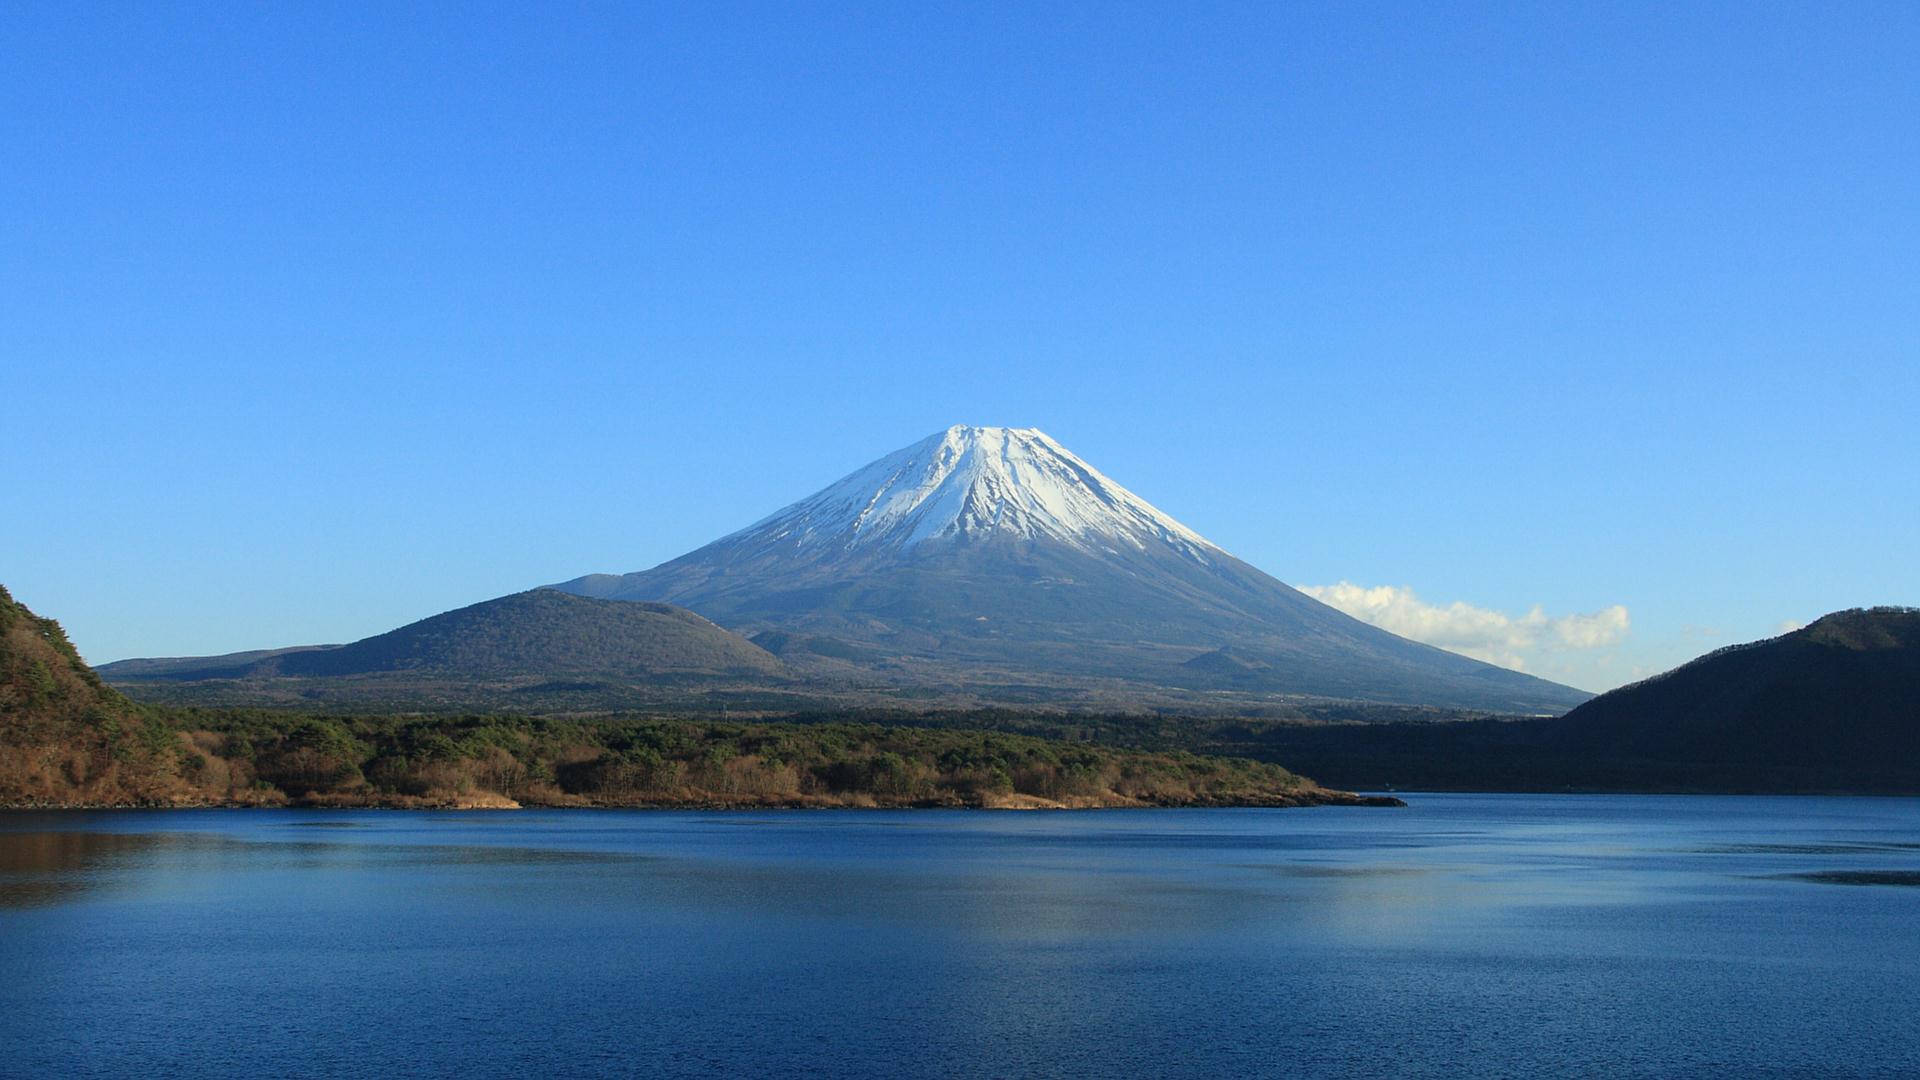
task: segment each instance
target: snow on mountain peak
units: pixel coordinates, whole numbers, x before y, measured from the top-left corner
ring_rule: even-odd
[[[929,541],[1003,536],[1027,539],[1048,538],[1091,550],[1164,544],[1204,564],[1217,547],[1099,472],[1038,429],[956,425],[883,458],[734,535],[803,546],[865,547],[883,545],[906,549]]]

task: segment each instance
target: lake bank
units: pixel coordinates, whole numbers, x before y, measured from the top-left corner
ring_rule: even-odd
[[[622,801],[571,796],[511,798],[488,792],[439,796],[415,796],[387,793],[349,793],[290,798],[279,792],[253,792],[249,799],[182,796],[172,801],[72,802],[41,801],[0,804],[0,813],[45,811],[231,809],[504,810],[539,809],[626,810],[741,810],[786,809],[904,810],[952,809],[1004,811],[1122,809],[1277,809],[1322,806],[1403,807],[1407,804],[1397,797],[1312,788],[1225,797],[1198,796],[1183,800],[1164,799],[1157,801],[1113,795],[1073,795],[1055,799],[1017,793],[985,793],[969,799],[958,795],[912,800],[868,794],[724,797],[708,793],[636,797]]]

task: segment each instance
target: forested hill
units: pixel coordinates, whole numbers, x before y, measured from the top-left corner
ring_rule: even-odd
[[[1194,729],[1195,738],[1180,744],[1196,751],[1283,760],[1335,785],[1413,790],[1564,790],[1642,792],[1920,794],[1920,609],[1883,607],[1836,612],[1790,634],[1713,652],[1660,676],[1609,692],[1559,718],[1467,722],[1298,725],[1245,723]]]
[[[1883,607],[1836,612],[1789,634],[1710,653],[1666,674],[1604,694],[1551,724],[1555,744],[1570,751],[1602,750],[1615,757],[1740,762],[1758,765],[1920,769],[1920,608]]]
[[[173,729],[107,686],[79,655],[56,620],[38,617],[0,585],[0,804],[36,803],[124,803],[163,799],[183,790],[175,770],[180,739]]]
[[[344,646],[320,646],[209,657],[127,661],[103,666],[102,672],[114,681],[159,680],[245,679],[287,676],[324,677],[400,672],[485,678],[531,675],[607,674],[634,677],[681,675],[780,676],[784,665],[767,651],[689,611],[666,604],[598,600],[550,590],[533,590],[490,600],[433,616]]]

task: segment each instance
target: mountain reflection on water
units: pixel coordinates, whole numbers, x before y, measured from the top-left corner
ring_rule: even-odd
[[[1920,1072],[1919,912],[1911,885],[1920,878],[1920,800],[1419,795],[1408,809],[1118,811],[1023,814],[963,812],[534,812],[494,814],[260,811],[22,814],[0,817],[0,1030],[9,1075],[745,1075],[1448,1075],[1899,1075]]]

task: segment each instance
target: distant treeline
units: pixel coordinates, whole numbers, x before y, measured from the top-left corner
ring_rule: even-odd
[[[1718,723],[1687,723],[1687,716],[1658,725],[1637,725],[1612,718],[1494,716],[1447,710],[1413,710],[1340,703],[1303,706],[1301,718],[1194,716],[1129,713],[1054,713],[993,709],[912,714],[883,711],[795,714],[791,719],[830,722],[854,717],[870,723],[898,723],[1035,735],[1155,753],[1175,752],[1279,762],[1337,788],[1370,791],[1517,791],[1920,794],[1920,716],[1911,693],[1881,692],[1847,708],[1821,710],[1818,724],[1789,718],[1768,724],[1697,713]],[[1869,680],[1835,681],[1851,687]],[[1877,707],[1882,723],[1869,722]]]
[[[177,738],[143,775],[174,780],[153,790],[154,801],[189,803],[433,806],[458,805],[751,806],[1285,805],[1324,800],[1314,785],[1276,764],[1204,757],[1182,752],[1146,753],[1000,733],[837,723],[749,724],[657,719],[580,720],[505,716],[420,717],[307,715],[263,710],[151,710]]]

